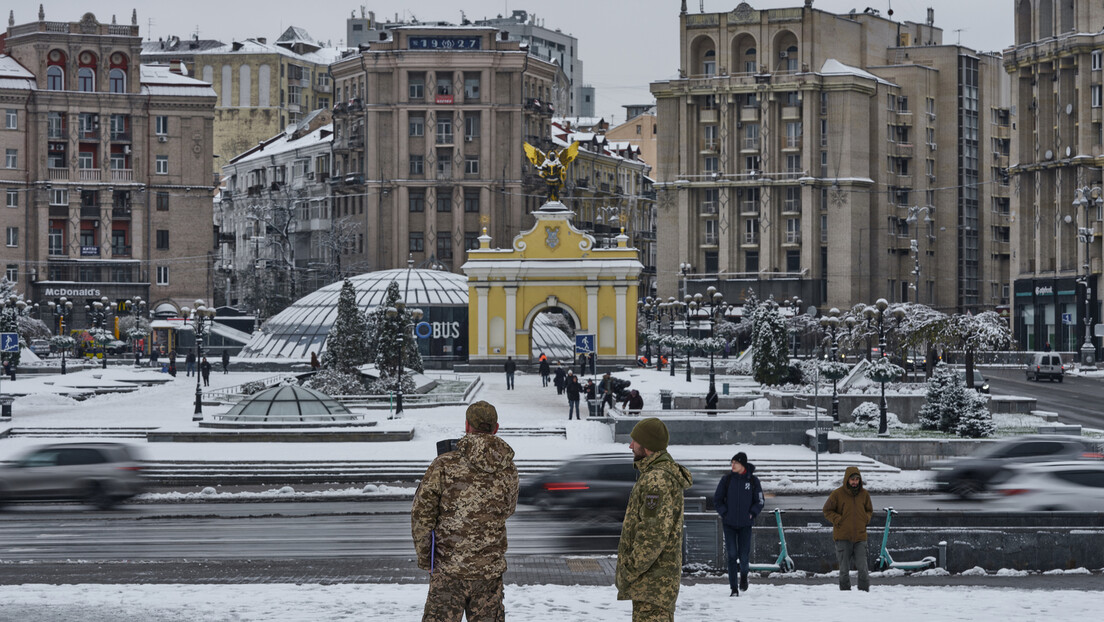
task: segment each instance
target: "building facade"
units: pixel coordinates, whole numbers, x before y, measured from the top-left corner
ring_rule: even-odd
[[[139,296],[150,302],[150,310],[171,315],[198,298],[209,299],[211,252],[213,247],[211,159],[215,95],[208,85],[171,72],[167,66],[140,65],[141,39],[134,16],[130,25],[102,24],[89,12],[78,22],[49,22],[40,9],[37,21],[17,26],[11,19],[0,52],[0,105],[7,119],[0,140],[7,159],[0,173],[7,208],[0,214],[7,237],[2,251],[8,276],[29,301],[43,303],[65,296],[74,302],[74,326],[88,326],[83,306],[105,297],[120,304]]]
[[[1102,185],[1104,101],[1104,36],[1098,28],[1104,18],[1104,7],[1084,1],[1018,0],[1015,4],[1015,45],[1004,52],[1004,66],[1010,76],[1015,129],[1011,137],[1011,175],[1018,192],[1012,198],[1012,243],[1014,255],[1010,273],[1014,292],[1012,328],[1021,347],[1028,350],[1079,351],[1085,345],[1087,328],[1101,323],[1099,287],[1101,270],[1101,201],[1097,201]],[[1089,353],[1095,355],[1101,342],[1090,335]]]
[[[730,12],[687,14],[684,1],[680,21],[680,79],[653,83],[659,129],[656,169],[659,220],[658,294],[665,297],[716,284],[728,300],[740,300],[748,288],[779,299],[795,296],[816,307],[847,307],[879,298],[922,303],[949,312],[992,309],[1008,302],[1009,224],[1007,165],[1009,122],[1000,58],[955,45],[943,45],[931,11],[927,23],[893,22],[872,9],[840,15],[815,9],[808,0],[803,7],[757,10],[744,2]]]
[[[508,240],[532,224],[531,213],[543,202],[544,185],[526,159],[521,145],[526,142],[548,149],[554,90],[564,82],[559,66],[530,57],[516,41],[504,40],[495,29],[469,27],[401,27],[386,31],[385,38],[331,66],[335,91],[333,161],[334,218],[353,217],[363,224],[366,239],[341,258],[344,263],[369,271],[407,266],[408,257],[420,266],[441,266],[456,272],[463,263],[465,249],[478,248],[478,237],[485,226],[497,239]]]
[[[215,113],[215,170],[242,153],[297,123],[314,110],[330,108],[333,104],[332,84],[328,69],[329,65],[340,57],[340,51],[315,41],[302,28],[290,27],[271,45],[263,36],[225,44],[203,40],[182,40],[176,37],[161,41],[143,43],[142,60],[182,66],[188,74],[211,85],[218,97]]]

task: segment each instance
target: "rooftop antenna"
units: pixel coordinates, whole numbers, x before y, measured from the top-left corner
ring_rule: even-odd
[[[151,40],[152,34],[152,28],[155,24],[155,20],[151,17],[147,19],[148,24],[147,27],[147,34],[148,40]]]
[[[954,31],[957,35],[957,40],[956,45],[961,45],[961,32],[966,29],[959,28],[961,29],[954,29]]]
[[[699,9],[700,13],[704,13],[704,0],[699,0]]]

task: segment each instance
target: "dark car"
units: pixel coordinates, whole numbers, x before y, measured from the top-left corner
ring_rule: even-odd
[[[0,506],[13,502],[62,501],[84,502],[101,509],[107,509],[140,493],[143,488],[143,479],[131,447],[120,443],[89,442],[56,444],[44,446],[32,450],[15,461],[0,467]]]
[[[631,452],[616,454],[594,454],[575,457],[558,468],[526,479],[520,487],[519,503],[534,505],[547,511],[562,513],[577,519],[605,523],[618,523],[622,521],[631,491],[635,483],[638,473],[634,467]],[[712,496],[720,474],[706,481],[698,482],[684,493],[686,497],[706,497],[706,509],[712,509]]]
[[[951,461],[940,461],[932,465],[937,490],[952,493],[964,498],[986,491],[1006,477],[1010,465],[1085,459],[1099,459],[1103,457],[1098,446],[1081,438],[1049,435],[1036,435],[1009,439],[987,445],[974,455]]]

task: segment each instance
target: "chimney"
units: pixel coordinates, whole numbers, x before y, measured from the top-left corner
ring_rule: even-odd
[[[927,10],[927,24],[930,28],[934,26],[934,8],[930,7]]]

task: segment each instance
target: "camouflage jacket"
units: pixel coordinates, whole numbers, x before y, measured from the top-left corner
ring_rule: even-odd
[[[667,451],[660,451],[637,462],[636,466],[641,473],[631,493],[623,523],[618,552],[616,579],[619,600],[645,601],[673,612],[679,591],[682,568],[682,543],[684,500],[684,490],[692,485],[692,476],[688,470],[675,462]]]
[[[439,456],[429,466],[415,495],[411,512],[412,534],[420,568],[433,571],[464,578],[492,578],[502,575],[506,568],[505,554],[507,549],[506,519],[515,512],[519,485],[517,469],[513,461],[514,451],[505,441],[491,434],[469,434],[460,439],[456,450]],[[431,561],[431,550],[435,532],[436,549]]]

